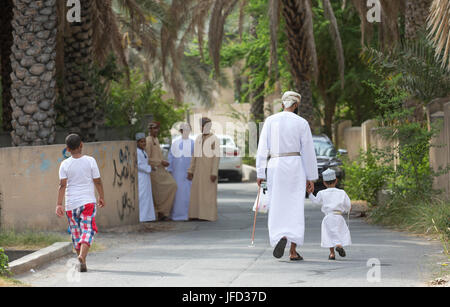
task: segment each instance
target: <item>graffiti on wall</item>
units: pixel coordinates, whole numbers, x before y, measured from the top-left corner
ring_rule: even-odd
[[[113,185],[114,188],[120,188],[126,185],[130,185],[132,195],[129,194],[129,191],[123,193],[121,199],[122,200],[117,200],[118,215],[121,221],[134,213],[136,209],[136,197],[137,193],[136,188],[136,167],[135,158],[131,154],[129,147],[125,146],[119,150],[118,159],[113,159],[114,174]]]

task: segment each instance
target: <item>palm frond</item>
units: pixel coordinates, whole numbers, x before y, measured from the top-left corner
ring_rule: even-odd
[[[382,52],[378,50],[369,48],[364,54],[363,57],[369,64],[374,65],[393,76],[401,73],[401,80],[400,85],[413,97],[425,104],[436,98],[447,97],[450,93],[450,74],[446,69],[442,67],[442,60],[436,58],[434,49],[431,43],[422,37],[414,41],[401,41],[395,48],[388,52]]]
[[[429,33],[428,37],[432,42],[436,49],[435,53],[437,58],[441,58],[443,67],[450,71],[450,0],[434,0],[431,6],[431,10],[430,15],[428,19],[428,27]]]

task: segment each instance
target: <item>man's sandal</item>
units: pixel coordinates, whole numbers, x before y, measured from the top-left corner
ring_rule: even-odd
[[[282,238],[277,244],[273,252],[273,256],[278,259],[283,257],[282,256],[284,255],[284,251],[287,244],[287,240],[286,238]]]
[[[297,257],[292,258],[291,256],[290,259],[292,261],[300,261],[304,260],[302,256],[297,252],[296,255],[297,253]]]
[[[341,247],[337,247],[336,250],[338,252],[341,257],[346,257],[346,255],[345,250]]]

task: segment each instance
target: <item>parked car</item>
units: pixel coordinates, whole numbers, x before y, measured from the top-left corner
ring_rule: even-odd
[[[171,145],[167,144],[160,144],[161,152],[162,150],[163,158],[166,160],[168,160],[169,150],[170,152]]]
[[[221,157],[219,167],[219,179],[227,179],[234,182],[242,182],[243,173],[242,172],[242,164],[243,166],[242,158],[240,154],[240,149],[236,145],[232,137],[227,135],[217,135],[220,141]]]
[[[333,169],[336,173],[336,177],[338,178],[339,182],[337,187],[343,188],[342,180],[345,178],[345,172],[342,166],[343,164],[339,156],[347,154],[346,150],[341,149],[337,151],[334,146],[330,139],[325,135],[313,135],[313,139],[317,160],[319,179],[315,184],[315,194],[321,190],[326,188],[323,182],[322,173],[328,169]]]

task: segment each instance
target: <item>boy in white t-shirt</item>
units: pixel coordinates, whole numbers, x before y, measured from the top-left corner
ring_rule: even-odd
[[[349,229],[342,215],[346,212],[351,212],[351,203],[350,199],[344,190],[338,189],[336,187],[338,181],[335,172],[329,169],[322,174],[324,183],[327,189],[321,191],[315,196],[310,192],[309,197],[314,203],[323,205],[321,210],[325,215],[322,223],[321,234],[321,246],[324,248],[329,248],[330,250],[329,260],[335,260],[335,248],[341,257],[347,256],[343,247],[351,245],[351,238]]]
[[[94,237],[97,232],[97,227],[95,222],[96,208],[97,202],[95,192],[95,187],[99,195],[98,206],[102,209],[105,205],[104,196],[104,192],[99,170],[95,159],[89,156],[82,155],[83,144],[80,137],[75,134],[71,134],[66,139],[67,150],[71,153],[71,157],[62,162],[60,167],[59,174],[60,182],[56,212],[58,217],[64,217],[63,200],[65,196],[65,210],[68,220],[73,243],[78,255],[78,259],[80,263],[80,272],[87,272],[86,258]]]

